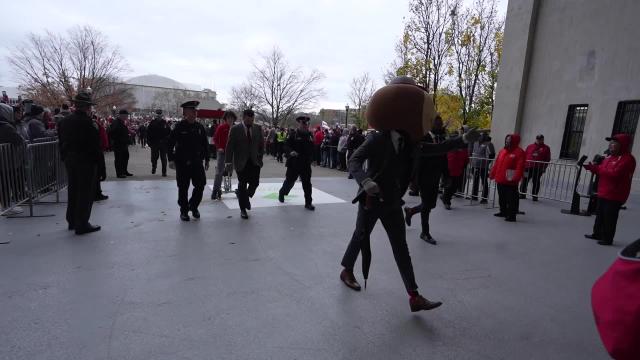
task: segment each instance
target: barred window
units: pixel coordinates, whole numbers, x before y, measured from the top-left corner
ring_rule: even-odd
[[[636,100],[634,101],[622,101],[618,103],[612,134],[613,135],[622,133],[630,135],[632,140],[631,145],[633,145],[633,141],[640,116],[640,100]]]
[[[580,104],[578,105],[570,105],[568,111],[565,127],[560,155],[560,158],[567,159],[578,160],[583,136],[583,135],[588,109],[588,104]]]

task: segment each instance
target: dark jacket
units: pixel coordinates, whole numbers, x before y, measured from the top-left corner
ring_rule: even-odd
[[[164,119],[160,118],[156,118],[151,121],[146,131],[147,139],[149,146],[154,147],[165,145],[167,146],[171,130],[168,124]]]
[[[54,135],[48,132],[43,121],[34,117],[24,120],[27,125],[29,139],[28,140],[32,142],[37,139],[45,138],[45,137]]]
[[[347,150],[352,151],[353,151],[359,147],[365,140],[365,136],[358,132],[355,133],[350,135],[349,136],[347,140]]]
[[[116,117],[111,124],[108,131],[109,136],[112,147],[116,150],[126,149],[129,145],[131,141],[128,128],[126,126],[123,121]]]
[[[185,120],[181,120],[170,133],[168,144],[168,160],[184,165],[194,163],[203,162],[201,161],[209,162],[209,147],[205,129],[203,125],[197,122],[191,124]]]
[[[88,162],[97,166],[98,174],[106,174],[104,157],[100,141],[99,130],[90,116],[83,112],[76,111],[67,117],[63,119],[59,125],[59,136],[61,156],[62,160],[72,159],[76,161]]]
[[[288,157],[286,164],[287,167],[294,166],[309,166],[313,160],[314,150],[313,135],[308,131],[295,130],[290,135],[284,145],[285,153]],[[298,155],[294,157],[288,155],[294,150]]]
[[[259,125],[253,124],[251,128],[252,129],[251,136],[252,141],[250,145],[249,143],[245,126],[242,122],[231,127],[227,144],[225,151],[225,163],[232,163],[236,171],[242,171],[249,160],[253,162],[256,166],[262,167],[263,163],[264,143],[264,138],[262,129]]]

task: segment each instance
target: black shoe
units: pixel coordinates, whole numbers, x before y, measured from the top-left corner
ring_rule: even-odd
[[[446,210],[451,210],[451,204],[449,203],[445,203],[444,206]]]
[[[280,203],[284,203],[285,201],[285,196],[282,191],[279,191],[278,199]]]
[[[240,215],[242,219],[248,219],[249,217],[246,211],[247,210],[241,210],[241,215]]]
[[[189,217],[188,213],[181,213],[180,215],[180,219],[183,221],[190,221],[190,217]]]
[[[134,175],[128,172],[126,172],[125,175],[131,177],[129,176],[134,176]]]
[[[519,199],[526,199],[526,195],[519,195]]]
[[[532,201],[537,202],[538,201],[538,197],[534,197],[533,196]]]
[[[152,168],[151,173],[154,174],[156,173],[156,169],[154,168]]]
[[[117,175],[117,178],[125,178],[128,176],[124,175]]]
[[[521,211],[517,211],[517,215],[525,215],[525,212]]]
[[[516,217],[505,217],[504,221],[505,220],[507,222],[516,222]]]
[[[411,225],[411,221],[413,214],[411,208],[407,207],[404,207],[405,221],[406,225],[410,227]]]
[[[598,241],[597,244],[604,246],[611,246],[612,244],[612,242],[609,242],[602,240]]]
[[[96,196],[95,201],[101,201],[109,199],[109,196],[107,196],[103,194],[100,194]]]
[[[167,175],[168,174],[164,173],[163,172],[162,177],[167,177]]]
[[[305,209],[312,211],[316,210],[315,209],[315,206],[311,204],[306,204],[305,207]]]
[[[601,240],[601,238],[592,234],[585,234],[584,237],[588,239],[595,240]]]
[[[435,239],[429,234],[421,233],[420,238],[426,242],[433,245],[437,245],[437,243]]]
[[[75,226],[71,224],[68,225],[68,230],[71,231],[75,229]]]
[[[495,214],[494,215],[494,216],[499,217],[504,217],[502,218],[506,217],[506,215],[500,212]]]
[[[87,225],[81,228],[79,228],[75,229],[75,234],[77,235],[81,235],[94,232],[101,230],[101,227],[99,226],[94,226],[90,224],[87,224]]]
[[[196,219],[200,219],[200,214],[198,209],[192,209],[191,212],[192,212],[192,216]]]
[[[479,202],[481,204],[488,204],[488,201],[484,199]]]
[[[353,176],[350,174],[349,173],[348,179],[353,179]]]

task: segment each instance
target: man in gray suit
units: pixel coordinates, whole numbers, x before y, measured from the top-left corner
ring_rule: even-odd
[[[264,139],[262,128],[258,125],[254,125],[254,111],[249,109],[243,111],[243,121],[235,125],[230,129],[228,141],[225,151],[225,165],[229,173],[234,167],[238,177],[238,187],[236,191],[236,195],[238,199],[242,218],[248,219],[247,210],[251,210],[251,206],[249,198],[253,196],[259,184],[260,169],[263,165]]]

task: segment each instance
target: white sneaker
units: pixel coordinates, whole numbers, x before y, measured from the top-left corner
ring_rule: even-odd
[[[9,210],[4,213],[3,216],[12,216],[21,214],[25,211],[20,207],[16,207],[14,208]]]

